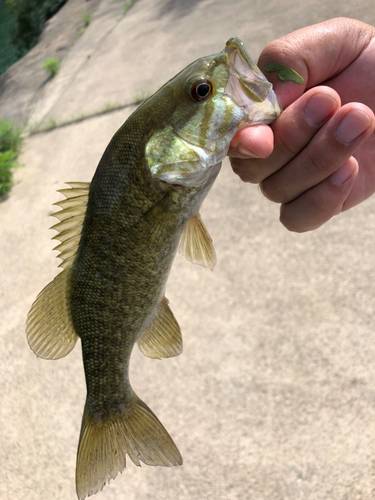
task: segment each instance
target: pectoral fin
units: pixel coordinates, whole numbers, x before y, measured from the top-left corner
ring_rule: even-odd
[[[199,213],[198,213],[187,222],[181,239],[179,250],[189,261],[203,266],[208,269],[213,270],[216,264],[216,255],[211,238],[203,222]]]
[[[145,330],[141,334],[137,341],[139,348],[143,354],[149,357],[158,359],[176,356],[182,352],[182,338],[179,326],[168,304],[168,300],[164,297],[159,307],[157,315],[151,325]]]

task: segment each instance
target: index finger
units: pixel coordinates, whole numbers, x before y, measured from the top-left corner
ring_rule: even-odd
[[[298,30],[268,44],[261,54],[258,63],[259,67],[273,84],[281,106],[285,108],[301,96],[306,89],[323,83],[338,74],[351,64],[357,58],[370,42],[374,35],[374,28],[359,21],[343,18],[337,18]],[[278,62],[296,71],[303,77],[305,84],[300,84],[280,81],[276,72],[270,73],[264,70],[265,65],[271,62]]]

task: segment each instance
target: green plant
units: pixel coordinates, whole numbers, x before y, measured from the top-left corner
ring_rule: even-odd
[[[60,67],[60,65],[59,60],[55,57],[51,57],[53,58],[49,58],[44,61],[43,66],[49,73],[50,77],[53,78],[57,73]]]
[[[20,128],[14,126],[11,120],[4,120],[0,119],[0,195],[5,195],[11,190],[13,175],[11,169],[22,166],[15,160],[18,155],[23,141]]]
[[[11,169],[21,166],[14,160],[18,154],[17,152],[9,151],[4,153],[0,152],[0,196],[8,194],[13,184],[13,174]]]
[[[56,128],[58,125],[56,119],[53,117],[49,117],[46,127],[50,130]]]
[[[152,93],[143,90],[136,92],[132,97],[132,104],[137,104],[142,102],[149,98],[152,94]]]
[[[91,21],[91,16],[90,12],[84,12],[81,17],[85,27],[89,26],[89,25]]]
[[[136,0],[127,0],[123,5],[123,15],[127,15],[126,14],[133,5],[134,5],[135,1]]]
[[[0,75],[4,73],[11,65],[17,61],[17,56],[16,49],[13,44],[11,36],[16,24],[14,16],[10,11],[9,7],[4,3],[4,0],[0,0],[0,69]]]
[[[40,35],[43,30],[46,21],[52,17],[67,0],[6,0],[6,4],[13,16],[15,23],[11,35],[18,59],[25,54],[36,44]]]
[[[112,111],[119,109],[123,107],[122,103],[118,101],[114,101],[116,102],[109,102],[105,103],[103,107],[99,110],[99,113],[104,113]]]
[[[10,119],[4,120],[0,118],[0,152],[5,152],[11,150],[19,152],[22,144],[23,140],[21,136],[21,129],[13,124]]]

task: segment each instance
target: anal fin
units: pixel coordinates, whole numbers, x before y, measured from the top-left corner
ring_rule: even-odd
[[[188,220],[184,229],[181,239],[179,250],[189,261],[201,265],[206,268],[213,270],[216,264],[216,255],[211,238],[203,222],[199,213]]]
[[[168,300],[164,297],[160,304],[156,317],[150,326],[142,332],[137,341],[139,348],[143,354],[149,357],[158,359],[176,356],[182,352],[182,338],[180,328],[168,304]]]

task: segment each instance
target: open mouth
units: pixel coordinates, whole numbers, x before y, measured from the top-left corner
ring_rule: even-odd
[[[272,89],[272,85],[266,78],[248,54],[242,42],[237,38],[231,38],[227,43],[224,52],[227,54],[229,62],[229,76],[227,84],[225,88],[225,93],[229,95],[238,106],[242,108],[245,114],[244,123],[258,124],[262,123],[265,124],[273,122],[280,114],[282,110],[277,100],[276,95]]]

